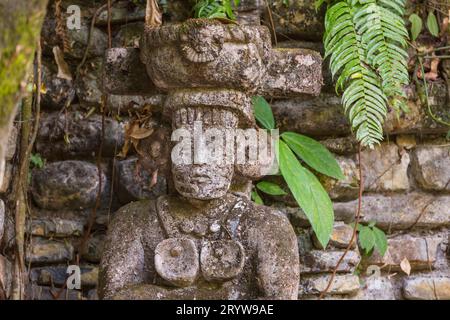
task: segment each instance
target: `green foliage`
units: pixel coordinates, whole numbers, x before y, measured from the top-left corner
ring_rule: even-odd
[[[414,42],[415,41],[421,32],[423,28],[423,23],[421,18],[416,14],[412,14],[411,16],[410,14],[409,20],[411,23],[411,38]]]
[[[241,0],[198,0],[193,9],[195,18],[202,18],[215,19],[213,18],[225,19],[236,20],[236,17],[234,13],[234,8],[238,6]]]
[[[263,205],[264,203],[262,199],[258,193],[259,192],[253,191],[252,190],[251,197],[252,199],[256,204]]]
[[[333,226],[334,220],[334,215],[332,203],[327,193],[316,177],[307,169],[302,166],[289,147],[283,141],[279,141],[279,152],[278,159],[281,173],[294,197],[297,202],[304,212],[310,222],[315,233],[321,245],[325,248],[329,241]]]
[[[38,168],[40,169],[44,167],[45,163],[45,160],[39,155],[41,154],[31,154],[30,158],[30,162],[33,167]]]
[[[296,133],[287,132],[282,134],[282,138],[296,155],[312,168],[321,173],[339,180],[344,178],[341,168],[335,160],[332,154],[321,144],[313,139]]]
[[[336,179],[344,178],[342,172],[338,164],[330,152],[318,142],[305,136],[289,132],[281,134],[281,140],[278,141],[278,151],[277,156],[281,174],[295,199],[304,212],[310,222],[315,233],[321,244],[325,248],[329,240],[331,234],[334,221],[334,215],[332,203],[327,193],[315,175],[309,169],[301,164],[304,163],[319,172]],[[275,129],[275,122],[270,105],[263,97],[254,97],[252,100],[256,118],[263,128],[268,129]],[[274,183],[266,182],[261,182],[257,184],[257,189],[265,193],[273,195],[284,195],[287,193],[283,189]],[[256,192],[252,192],[252,199],[256,202],[263,202]]]
[[[434,37],[438,37],[439,35],[439,27],[436,16],[431,10],[428,15],[427,22],[427,27],[429,31]]]
[[[406,50],[408,35],[403,18],[405,4],[406,0],[335,0],[329,2],[325,20],[325,34],[324,41],[326,57],[330,57],[330,67],[333,75],[336,79],[336,91],[343,91],[342,103],[358,140],[365,146],[372,147],[383,140],[383,125],[389,105],[399,111],[402,107],[402,100],[405,96],[402,87],[410,82],[407,67],[407,54]],[[324,1],[318,0],[315,5],[319,6]]]
[[[283,196],[288,194],[281,188],[281,187],[274,183],[265,181],[261,181],[263,182],[259,182],[256,186],[259,190],[267,194],[275,196]]]
[[[388,245],[386,236],[384,232],[380,229],[376,227],[374,221],[366,226],[358,223],[357,230],[359,234],[358,240],[359,246],[363,251],[367,255],[371,255],[376,249],[380,254],[382,256],[384,256],[387,250]]]
[[[269,104],[263,97],[259,96],[256,96],[252,98],[252,102],[254,109],[255,118],[259,121],[263,128],[270,130],[275,128],[275,122],[271,107]]]

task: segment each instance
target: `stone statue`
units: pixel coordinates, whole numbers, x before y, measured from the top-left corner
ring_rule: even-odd
[[[128,204],[117,212],[110,226],[100,270],[99,296],[104,299],[298,299],[299,260],[296,236],[287,218],[273,208],[257,205],[249,200],[248,196],[229,191],[234,174],[252,178],[259,175],[254,165],[237,165],[229,162],[179,163],[172,161],[172,172],[176,194],[161,197],[155,201],[141,201]],[[161,90],[168,92],[163,108],[166,116],[171,119],[173,130],[194,134],[196,124],[201,123],[203,129],[214,128],[223,130],[255,127],[250,97],[261,87],[268,68],[271,52],[270,37],[267,29],[259,26],[243,26],[208,20],[190,20],[185,23],[159,27],[146,30],[140,49],[141,58],[152,81]]]

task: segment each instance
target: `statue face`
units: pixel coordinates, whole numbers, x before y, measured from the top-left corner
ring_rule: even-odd
[[[202,200],[207,200],[219,198],[226,194],[230,186],[234,171],[234,166],[232,165],[217,166],[212,164],[194,164],[190,165],[173,165],[172,170],[175,187],[180,194],[186,197]]]
[[[184,147],[190,155],[191,161],[187,161],[182,163],[174,161],[175,146],[172,152],[172,172],[175,187],[180,194],[186,197],[201,200],[207,200],[219,198],[226,194],[230,186],[234,173],[234,163],[226,162],[209,161],[203,158],[199,162],[197,155],[206,149],[205,145],[199,144],[195,142],[200,134],[208,137],[208,133],[214,132],[219,134],[229,129],[236,128],[238,123],[238,119],[236,115],[229,111],[213,108],[190,107],[188,108],[182,108],[174,112],[172,121],[174,133],[173,138],[176,132],[184,132],[182,142],[190,141]],[[211,141],[222,141],[216,137]]]

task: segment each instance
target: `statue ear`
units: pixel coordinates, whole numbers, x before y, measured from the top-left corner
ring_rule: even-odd
[[[252,180],[257,180],[263,177],[264,175],[262,172],[260,164],[235,164],[235,174],[242,177]]]

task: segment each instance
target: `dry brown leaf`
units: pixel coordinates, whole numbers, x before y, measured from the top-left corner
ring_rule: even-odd
[[[152,129],[145,128],[141,128],[138,126],[133,126],[131,132],[129,133],[129,137],[130,137],[137,140],[141,140],[147,138],[152,135],[152,134],[154,130]]]
[[[406,274],[409,276],[411,272],[411,266],[409,261],[406,257],[401,261],[400,266],[401,270]]]
[[[156,0],[147,0],[146,11],[145,21],[146,27],[151,28],[156,28],[162,25],[162,14],[160,10],[159,9],[158,4]]]
[[[58,66],[58,72],[57,77],[71,81],[73,80],[72,75],[69,67],[67,63],[64,59],[64,55],[60,48],[58,46],[54,46],[56,47],[53,47],[53,52],[57,66]]]

